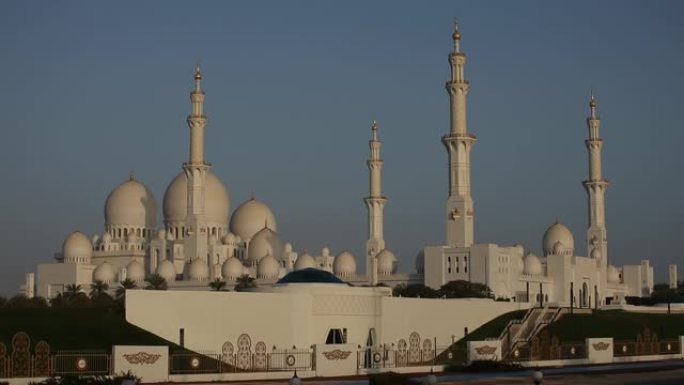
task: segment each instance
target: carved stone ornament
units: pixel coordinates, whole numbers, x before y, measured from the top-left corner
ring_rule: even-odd
[[[350,356],[352,352],[350,351],[342,351],[338,349],[328,352],[324,352],[323,355],[329,360],[345,360]]]
[[[161,356],[161,354],[155,354],[144,352],[139,352],[134,354],[123,354],[124,359],[130,364],[139,365],[143,365],[147,364],[151,365],[156,363]]]
[[[610,346],[610,343],[604,342],[600,342],[592,344],[593,348],[597,351],[603,351],[607,350]]]
[[[483,346],[477,347],[475,348],[476,352],[480,355],[490,355],[495,353],[498,347],[494,346],[485,345]]]

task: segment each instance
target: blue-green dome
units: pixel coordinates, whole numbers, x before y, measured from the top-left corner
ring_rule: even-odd
[[[305,268],[305,269],[293,271],[289,273],[277,281],[277,284],[300,283],[324,283],[347,284],[332,273],[314,268]]]

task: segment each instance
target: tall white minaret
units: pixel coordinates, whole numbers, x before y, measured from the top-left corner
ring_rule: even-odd
[[[588,194],[588,222],[587,238],[588,256],[601,260],[601,265],[607,265],[607,236],[605,218],[605,192],[609,183],[602,177],[602,147],[603,143],[600,134],[600,120],[596,112],[597,103],[592,92],[589,105],[590,107],[590,116],[586,119],[589,132],[589,136],[585,143],[588,151],[589,163],[589,178],[582,183]]]
[[[190,156],[189,161],[183,164],[183,169],[188,179],[186,229],[187,233],[185,255],[189,261],[197,258],[207,259],[207,230],[205,222],[205,179],[211,165],[204,160],[204,129],[207,123],[207,118],[203,113],[203,105],[205,94],[201,88],[202,75],[198,64],[194,75],[195,87],[190,96],[192,104],[192,111],[186,120],[190,131]]]
[[[378,125],[374,119],[371,126],[372,136],[369,142],[370,156],[367,162],[370,178],[370,187],[369,196],[363,199],[368,209],[368,239],[366,245],[366,262],[367,274],[369,278],[375,276],[377,267],[373,262],[377,253],[385,248],[383,211],[387,200],[382,194],[381,189],[381,176],[383,164],[380,154],[382,144],[378,137]]]
[[[449,54],[449,61],[451,68],[451,78],[445,85],[450,97],[450,132],[442,137],[442,142],[446,146],[449,156],[449,197],[447,202],[446,217],[447,245],[455,247],[470,247],[474,241],[474,214],[470,183],[470,155],[472,147],[476,141],[476,136],[467,132],[466,109],[467,96],[470,86],[464,75],[466,56],[460,49],[461,34],[456,23],[452,37],[454,45],[453,52]]]

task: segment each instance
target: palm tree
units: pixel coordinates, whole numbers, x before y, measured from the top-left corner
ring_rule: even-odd
[[[91,289],[90,294],[91,299],[94,299],[100,296],[108,291],[109,287],[109,285],[99,280],[95,280],[90,286]]]
[[[210,282],[208,286],[213,290],[216,291],[221,291],[225,288],[226,284],[226,282],[218,278],[217,277],[214,281]]]
[[[147,290],[167,290],[168,288],[167,280],[158,274],[153,274],[146,279],[147,285],[145,288]]]
[[[120,282],[120,286],[116,289],[116,298],[122,300],[125,296],[126,289],[127,290],[132,289],[136,289],[137,287],[136,283],[130,279],[127,278]]]
[[[76,295],[81,292],[82,292],[82,287],[81,285],[73,284],[67,284],[65,288],[65,292],[66,292],[68,296],[72,296]]]
[[[255,288],[257,285],[255,279],[246,274],[243,275],[237,278],[235,287],[235,291],[245,291],[246,289]]]

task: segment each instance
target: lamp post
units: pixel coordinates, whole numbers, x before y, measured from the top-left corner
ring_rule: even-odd
[[[302,381],[297,375],[296,369],[293,376],[288,382],[288,384],[291,385],[302,385]]]
[[[537,370],[534,373],[533,371],[532,377],[533,383],[536,385],[540,385],[542,384],[543,374],[541,371]]]
[[[432,369],[431,368],[430,374],[427,375],[424,381],[424,384],[427,385],[436,385],[437,383],[437,379]]]

